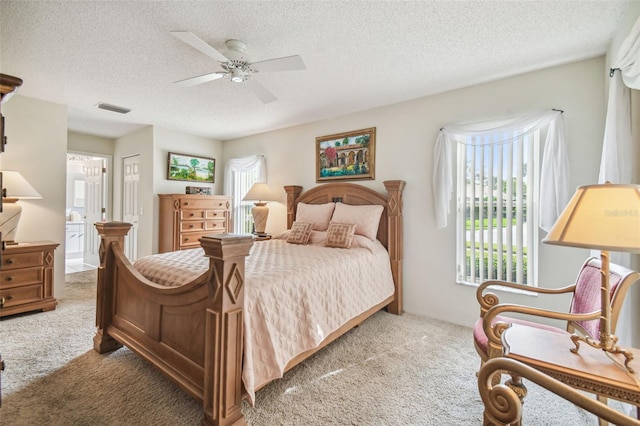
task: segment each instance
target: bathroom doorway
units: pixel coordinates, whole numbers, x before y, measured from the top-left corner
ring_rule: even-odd
[[[99,240],[94,224],[107,219],[109,157],[96,154],[78,153],[67,153],[67,186],[66,209],[65,268],[65,273],[71,273],[94,269],[99,265]]]

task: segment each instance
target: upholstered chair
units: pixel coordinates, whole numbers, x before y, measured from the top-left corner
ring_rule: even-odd
[[[495,280],[483,282],[477,289],[476,296],[480,306],[480,317],[476,323],[473,330],[475,348],[483,362],[491,358],[502,356],[501,333],[509,324],[516,323],[553,330],[577,332],[595,340],[599,340],[600,313],[601,263],[600,259],[592,257],[584,261],[574,284],[556,289],[529,286]],[[512,289],[548,295],[571,294],[571,301],[567,312],[561,312],[515,304],[501,303],[497,295],[487,290],[497,286]],[[611,333],[615,333],[617,322],[624,299],[631,285],[640,279],[640,273],[615,264],[610,264],[611,316],[609,321]],[[559,320],[566,322],[565,329],[537,322],[535,317]],[[521,314],[511,318],[509,313]]]

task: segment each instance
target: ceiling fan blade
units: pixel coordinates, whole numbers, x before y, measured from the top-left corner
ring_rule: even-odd
[[[229,59],[194,34],[190,32],[180,31],[173,31],[170,33],[177,38],[208,56],[219,62],[227,63]]]
[[[210,81],[225,77],[228,74],[224,72],[213,72],[215,73],[210,73],[199,76],[173,82],[177,85],[185,87],[189,87],[193,86]]]
[[[251,79],[252,80],[245,80],[242,84],[248,86],[250,90],[252,90],[257,97],[262,100],[263,103],[270,103],[276,101],[277,97],[262,85],[262,84],[255,80]]]
[[[300,56],[296,55],[292,56],[279,58],[256,62],[251,64],[251,68],[256,71],[261,72],[286,71],[295,70],[305,70],[306,67]]]

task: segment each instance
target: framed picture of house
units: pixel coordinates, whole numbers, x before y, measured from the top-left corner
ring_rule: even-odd
[[[184,154],[172,153],[168,153],[168,171],[167,180],[175,180],[195,182],[206,183],[214,183],[215,171],[215,159],[211,158]]]
[[[336,180],[353,180],[374,179],[375,173],[375,137],[376,127],[325,136],[316,138],[316,182]]]

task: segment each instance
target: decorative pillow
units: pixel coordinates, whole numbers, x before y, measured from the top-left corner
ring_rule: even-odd
[[[351,248],[366,248],[372,250],[376,240],[371,240],[367,237],[360,235],[354,234],[351,244]],[[311,231],[311,235],[309,240],[309,244],[324,245],[327,238],[327,231]]]
[[[293,222],[292,226],[286,240],[288,243],[299,244],[306,244],[308,243],[313,225],[312,223]]]
[[[329,247],[346,248],[350,248],[354,235],[356,227],[356,224],[338,223],[331,221],[327,230],[327,237],[325,242],[325,246]]]
[[[363,235],[372,240],[376,240],[380,219],[384,207],[380,205],[350,205],[339,202],[337,202],[331,220],[333,222],[357,224],[355,234]]]
[[[326,230],[330,221],[336,204],[332,202],[331,203],[319,204],[312,204],[298,203],[296,213],[295,222],[312,223],[313,225],[313,230],[322,231]]]

